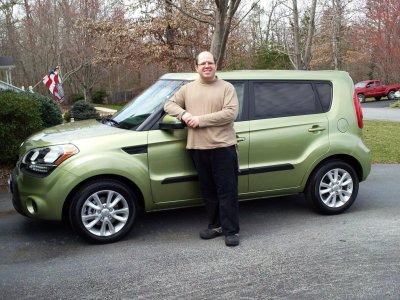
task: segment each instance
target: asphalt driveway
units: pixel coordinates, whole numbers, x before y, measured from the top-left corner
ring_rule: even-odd
[[[375,101],[363,103],[361,104],[364,117],[365,120],[378,120],[393,121],[400,122],[400,109],[391,108],[388,106],[396,101],[393,100],[383,100],[379,101]]]
[[[241,202],[241,245],[234,248],[225,247],[223,238],[205,241],[198,238],[198,232],[204,225],[205,215],[202,207],[153,213],[141,217],[130,234],[123,240],[117,243],[97,246],[86,244],[67,227],[59,223],[31,220],[11,212],[0,214],[0,291],[3,299],[225,299],[391,299],[400,299],[400,236],[399,165],[374,165],[370,176],[365,183],[361,183],[358,199],[346,213],[335,216],[321,216],[309,210],[304,197],[296,196]],[[1,202],[10,201],[10,195],[0,192]]]

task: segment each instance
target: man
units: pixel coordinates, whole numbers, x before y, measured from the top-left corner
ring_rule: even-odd
[[[234,87],[228,82],[218,79],[215,74],[217,67],[213,55],[209,52],[201,52],[196,59],[196,70],[199,75],[198,79],[185,85],[165,104],[164,109],[169,115],[177,117],[186,123],[188,127],[187,150],[188,148],[198,173],[201,189],[205,204],[208,220],[208,228],[200,231],[200,237],[204,239],[211,239],[225,234],[225,245],[230,246],[237,246],[239,242],[238,234],[239,230],[238,185],[238,160],[236,148],[237,141],[233,124],[238,112],[238,100]]]

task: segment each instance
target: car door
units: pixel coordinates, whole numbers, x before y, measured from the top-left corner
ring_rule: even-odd
[[[284,191],[293,192],[299,187],[305,173],[311,163],[329,150],[328,120],[318,99],[315,84],[311,82],[293,81],[288,82],[270,81],[255,81],[251,86],[250,134],[249,157],[249,193],[264,195],[283,194]]]
[[[164,130],[157,129],[149,131],[148,138],[148,146],[149,172],[154,203],[163,208],[191,205],[202,203],[202,199],[197,177],[197,173],[194,167],[187,149],[186,148],[187,128],[182,129]],[[246,86],[245,82],[233,82],[238,95],[240,111],[237,119],[235,123],[235,128],[238,140],[238,147],[240,159],[240,169],[248,169],[249,123],[247,119],[248,109],[246,108],[245,97]],[[239,193],[246,193],[248,189],[248,175],[239,176]]]
[[[368,82],[365,89],[365,96],[366,98],[370,97],[374,97],[375,95],[375,85],[374,81],[370,81],[372,82]]]
[[[384,91],[384,85],[383,87],[380,81],[375,81],[375,90],[376,96],[382,96],[382,94]]]

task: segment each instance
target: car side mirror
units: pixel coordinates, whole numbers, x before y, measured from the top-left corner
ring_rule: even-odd
[[[182,129],[186,127],[186,124],[178,119],[174,117],[167,115],[165,115],[159,124],[159,129],[164,130]]]

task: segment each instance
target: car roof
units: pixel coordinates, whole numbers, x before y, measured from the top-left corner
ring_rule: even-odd
[[[293,80],[332,80],[341,78],[346,77],[350,77],[348,73],[344,71],[327,70],[315,71],[289,70],[238,70],[234,71],[217,71],[216,75],[221,79],[232,80],[266,79],[272,80],[276,79]],[[194,80],[198,78],[198,73],[193,72],[191,73],[168,73],[162,76],[161,79],[176,80]]]

